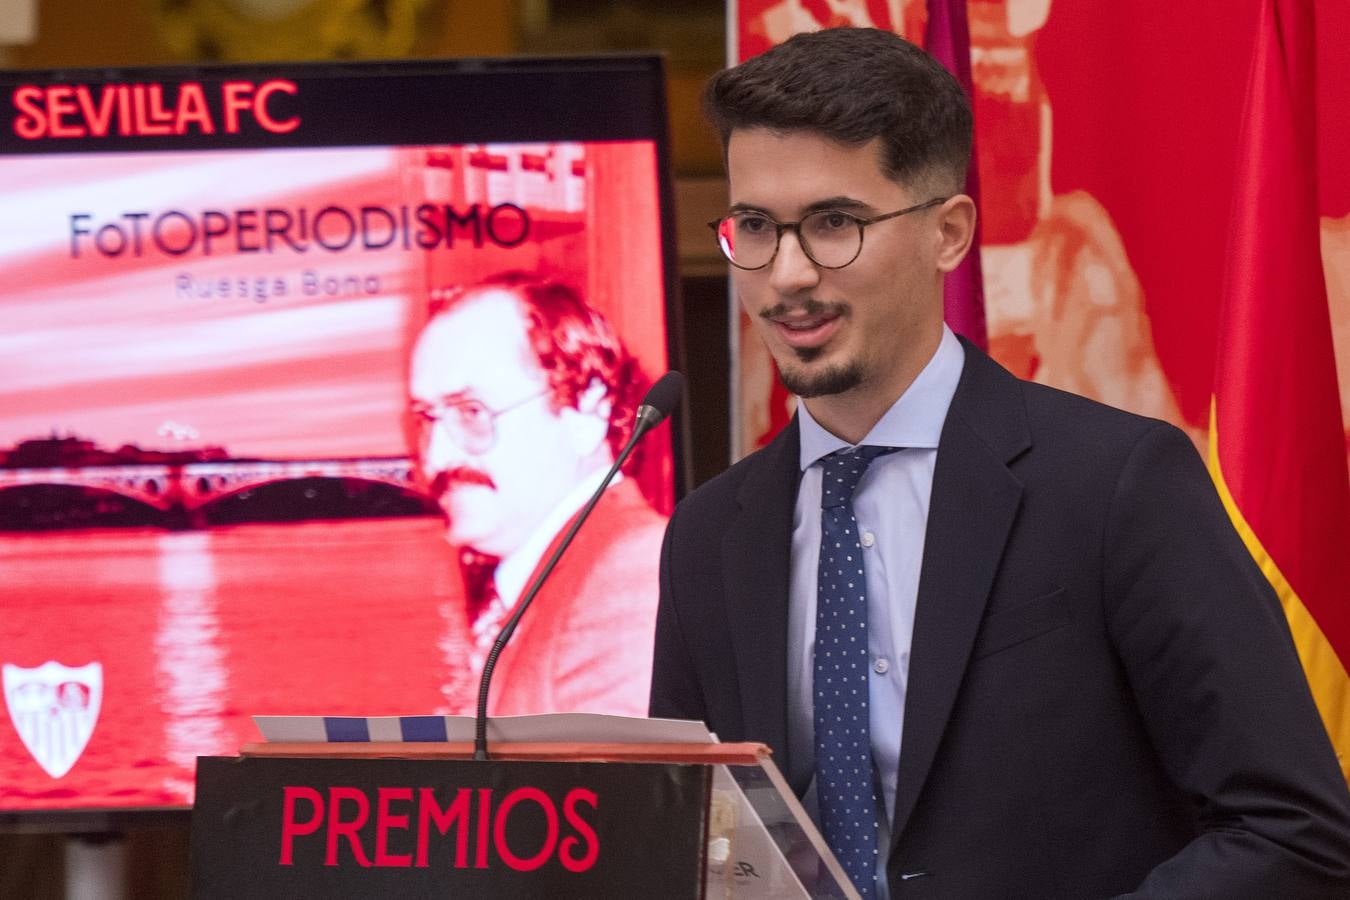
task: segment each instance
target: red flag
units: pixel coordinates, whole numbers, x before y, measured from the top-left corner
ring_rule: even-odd
[[[1320,255],[1315,131],[1314,4],[1305,0],[1266,0],[1262,4],[1240,138],[1209,435],[1208,465],[1227,509],[1247,545],[1280,597],[1317,704],[1348,779],[1350,775],[1350,685],[1346,664],[1350,659],[1350,476],[1347,471],[1327,296]]]
[[[952,329],[983,349],[988,347],[987,341],[982,273],[980,261],[980,228],[977,220],[976,234],[970,251],[957,269],[947,275],[944,287],[944,307],[945,319]],[[925,48],[955,76],[973,102],[970,41],[965,0],[928,0],[928,19],[925,37]],[[967,175],[966,192],[979,204],[979,181],[973,146]]]

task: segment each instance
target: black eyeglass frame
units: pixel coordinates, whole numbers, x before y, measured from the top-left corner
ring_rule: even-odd
[[[784,231],[792,231],[807,258],[815,265],[823,269],[838,270],[852,264],[861,254],[864,243],[866,226],[930,208],[946,202],[950,197],[937,197],[916,205],[892,212],[864,218],[855,215],[845,210],[824,209],[815,211],[795,222],[779,222],[763,214],[759,214],[768,222],[774,225],[776,231],[774,251],[766,262],[757,266],[747,266],[739,264],[728,255],[720,236],[720,225],[728,219],[734,219],[738,214],[734,213],[707,223],[714,233],[719,250],[731,265],[745,271],[755,271],[768,267],[776,258]],[[822,214],[838,214],[853,219],[858,228],[859,238],[857,251],[847,262],[832,266],[821,263],[815,257],[799,228],[806,218]]]

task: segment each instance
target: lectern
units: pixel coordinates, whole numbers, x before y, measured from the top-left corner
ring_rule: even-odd
[[[560,719],[568,733],[585,732],[598,739],[492,742],[489,761],[474,761],[468,740],[385,740],[287,741],[246,744],[238,757],[199,758],[191,842],[193,897],[274,897],[669,898],[792,898],[857,896],[761,744],[602,741],[619,721],[626,736],[650,729],[645,720],[570,716],[525,718],[554,727],[490,726],[490,732],[557,734]]]

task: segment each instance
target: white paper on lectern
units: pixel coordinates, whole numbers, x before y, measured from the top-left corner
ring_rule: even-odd
[[[634,717],[589,713],[556,713],[552,714],[495,717],[488,719],[488,737],[491,742],[658,743],[695,744],[716,743],[716,738],[703,723],[694,721]],[[364,721],[371,741],[402,741],[402,716],[356,717],[282,716],[258,715],[252,718],[266,741],[275,743],[328,742],[326,721],[334,719],[359,719]],[[446,740],[450,742],[472,742],[475,734],[475,719],[467,716],[445,716]]]

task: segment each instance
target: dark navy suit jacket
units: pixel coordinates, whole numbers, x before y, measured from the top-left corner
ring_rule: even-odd
[[[888,877],[894,898],[1080,898],[1137,892],[1134,896],[1242,898],[1350,897],[1350,798],[1301,671],[1278,600],[1233,530],[1194,447],[1177,428],[1015,378],[967,343],[965,368],[943,429],[933,481],[911,654]],[[800,792],[810,778],[809,762],[788,758],[786,690],[789,551],[799,465],[796,421],[772,443],[691,494],[676,508],[663,547],[651,714],[705,721],[724,740],[765,742]]]

